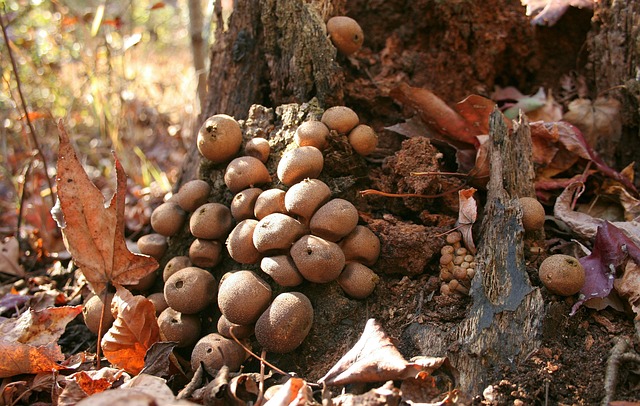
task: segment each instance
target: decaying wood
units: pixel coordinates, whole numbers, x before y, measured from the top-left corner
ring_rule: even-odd
[[[533,170],[531,160],[531,141],[526,120],[522,115],[510,134],[500,111],[495,110],[490,119],[490,144],[491,170],[487,199],[478,247],[477,261],[478,267],[470,292],[473,299],[473,304],[468,316],[463,322],[448,329],[433,325],[413,326],[410,330],[418,347],[426,354],[449,357],[455,368],[460,372],[460,387],[468,393],[479,394],[496,376],[491,376],[493,368],[515,365],[538,347],[542,322],[544,315],[544,306],[540,290],[532,287],[526,273],[524,253],[524,232],[521,222],[522,212],[516,198],[533,195]]]

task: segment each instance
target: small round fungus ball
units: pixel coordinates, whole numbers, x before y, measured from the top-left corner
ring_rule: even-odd
[[[237,224],[235,228],[230,233],[226,241],[227,250],[231,258],[235,261],[242,264],[253,264],[259,262],[262,256],[262,255],[256,248],[253,243],[253,235],[259,220],[251,219],[246,219]]]
[[[381,246],[379,238],[366,226],[359,225],[339,243],[340,246],[344,252],[346,261],[356,261],[366,265],[371,266],[377,261],[380,253]]]
[[[258,159],[264,163],[266,163],[269,157],[271,150],[270,144],[267,139],[261,138],[254,138],[247,141],[244,149],[245,155],[254,157]]]
[[[208,240],[197,238],[191,243],[189,250],[189,260],[197,267],[206,268],[213,267],[219,263],[222,258],[221,254],[222,250],[222,246],[220,242],[212,240]]]
[[[334,243],[312,235],[305,235],[297,241],[290,250],[290,254],[298,270],[306,280],[317,283],[327,283],[337,279],[345,265],[345,259],[344,254],[338,245]]]
[[[359,50],[363,44],[364,40],[364,34],[359,24],[352,18],[344,16],[336,16],[329,19],[326,25],[329,36],[332,42],[339,52],[347,56],[351,55]]]
[[[156,316],[157,316],[165,310],[168,306],[164,297],[164,293],[162,292],[159,292],[151,294],[146,298],[150,301],[151,301],[154,306],[156,312]]]
[[[348,141],[358,155],[366,156],[372,153],[376,149],[378,142],[378,137],[374,130],[370,127],[361,123],[351,131],[348,136]]]
[[[320,121],[305,121],[297,129],[294,135],[294,140],[298,146],[312,146],[317,148],[320,150],[324,150],[328,144],[327,140],[329,136],[329,130],[327,126]]]
[[[348,133],[359,124],[359,119],[356,113],[351,109],[345,106],[335,106],[327,109],[323,114],[321,120],[330,130],[333,130],[340,134],[346,134]]]
[[[543,261],[539,268],[539,278],[548,290],[553,293],[563,296],[570,296],[579,292],[585,284],[585,270],[577,259],[571,256],[562,254],[556,254],[550,256]]]
[[[354,230],[358,222],[359,216],[358,211],[352,203],[343,199],[336,198],[331,200],[319,208],[310,220],[310,227],[311,233],[327,240],[335,242],[346,236]]]
[[[253,244],[259,252],[264,253],[281,250],[289,250],[296,240],[305,234],[305,227],[297,220],[287,215],[280,213],[274,213],[268,215],[258,222],[253,234]]]
[[[226,317],[229,322],[242,325],[246,325],[253,324],[268,306],[272,297],[272,291],[270,286],[253,271],[241,270],[226,275],[220,285],[218,297],[218,305],[222,314]]]
[[[224,180],[226,185],[232,193],[237,193],[244,189],[271,182],[271,177],[265,165],[257,158],[249,156],[237,157],[229,163],[225,171]]]
[[[92,333],[98,334],[101,319],[103,310],[103,303],[102,299],[103,295],[102,293],[99,295],[95,295],[87,299],[83,307],[83,316],[85,324]],[[115,293],[107,293],[106,301],[108,305],[104,312],[104,317],[102,323],[102,334],[104,334],[112,325],[115,319],[111,311],[111,303]]]
[[[522,208],[523,215],[522,220],[523,228],[527,231],[532,231],[542,229],[545,221],[545,211],[543,206],[536,198],[528,197],[520,197],[519,201]]]
[[[168,245],[166,237],[160,234],[156,233],[152,233],[143,236],[138,239],[137,244],[139,250],[141,254],[149,255],[159,261],[165,253],[167,249]]]
[[[176,201],[186,212],[193,212],[200,206],[207,202],[211,188],[207,181],[196,179],[187,182],[181,186],[176,196]]]
[[[363,299],[369,296],[374,290],[376,285],[379,281],[379,276],[365,265],[355,262],[347,263],[337,280],[338,283],[347,295],[356,299]]]
[[[150,220],[152,228],[155,232],[164,236],[171,236],[180,231],[184,224],[186,219],[186,213],[175,201],[167,201],[153,210]]]
[[[216,164],[227,162],[233,158],[239,151],[243,141],[242,132],[238,123],[233,117],[223,114],[219,114],[208,118],[203,124],[200,129],[197,136],[197,147],[202,156]]]
[[[148,274],[141,279],[136,283],[133,284],[123,285],[125,287],[129,290],[133,292],[146,292],[150,290],[154,285],[157,277],[157,273],[155,271]]]
[[[239,370],[242,364],[247,359],[247,354],[244,348],[233,340],[224,337],[216,333],[211,333],[201,338],[194,347],[191,357],[191,367],[194,372],[202,364],[206,372],[214,377],[222,367],[226,365],[232,373]]]
[[[176,311],[187,314],[193,314],[198,313],[216,300],[217,288],[216,281],[212,274],[205,270],[197,267],[189,267],[180,270],[174,274],[165,282],[164,289],[164,293],[167,304]]]
[[[286,213],[287,211],[284,203],[285,197],[285,191],[280,189],[269,189],[261,193],[256,200],[254,207],[254,215],[256,219],[260,220],[270,214],[277,213]]]
[[[176,256],[171,259],[167,262],[163,271],[163,280],[165,283],[167,279],[176,272],[184,268],[189,267],[193,265],[188,256]]]
[[[224,315],[221,315],[218,320],[217,325],[217,330],[218,334],[231,339],[234,337],[238,339],[248,338],[254,334],[254,328],[253,324],[249,325],[240,325],[235,323],[231,323]],[[233,332],[233,335],[230,333]]]
[[[169,307],[158,316],[158,323],[163,341],[173,341],[178,343],[176,347],[183,348],[193,345],[200,338],[201,326],[200,316],[187,314],[183,314]]]
[[[226,238],[233,225],[233,221],[230,209],[225,205],[218,203],[206,203],[197,208],[195,212],[191,216],[189,224],[191,233],[194,237],[198,238],[214,240],[219,239]]]
[[[331,196],[331,190],[325,183],[317,179],[311,179],[307,178],[291,186],[285,195],[285,207],[288,212],[306,219],[310,219],[319,207],[328,202]]]
[[[236,194],[231,202],[230,207],[232,217],[238,222],[247,219],[253,218],[254,214],[255,204],[259,195],[264,191],[259,188],[248,188]]]
[[[279,295],[274,299],[272,303],[260,317],[255,325],[255,335],[258,342],[266,351],[277,353],[287,353],[296,349],[304,340],[308,334],[312,326],[314,317],[313,308],[310,301],[304,294],[297,292],[286,292]]]
[[[322,171],[324,164],[324,158],[321,151],[317,148],[312,146],[303,146],[285,152],[278,164],[277,169],[277,175],[279,180],[285,185],[290,186],[306,178],[317,178]]]
[[[291,287],[299,285],[305,280],[296,268],[292,259],[286,255],[276,255],[278,256],[264,257],[261,261],[260,268],[276,282],[281,286],[286,287]]]

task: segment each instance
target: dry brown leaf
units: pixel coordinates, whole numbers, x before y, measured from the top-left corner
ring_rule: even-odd
[[[636,319],[640,321],[640,266],[630,259],[626,264],[622,277],[614,281],[614,287],[619,295],[627,299],[633,311],[636,315]]]
[[[19,263],[20,253],[18,240],[14,237],[9,237],[0,242],[0,273],[21,277],[25,277],[25,272],[23,268]]]
[[[177,400],[170,388],[167,386],[164,379],[144,374],[141,374],[128,381],[118,388],[101,392],[86,398],[76,404],[79,406],[147,406],[151,405],[160,406],[192,406],[197,404],[183,400]]]
[[[16,319],[7,319],[0,321],[0,372],[0,378],[12,376],[24,373],[31,373],[48,372],[65,368],[58,363],[65,359],[57,343],[67,324],[77,316],[82,310],[82,306],[65,306],[37,311],[29,310]]]
[[[563,119],[579,128],[582,132],[588,144],[598,151],[607,156],[611,157],[621,136],[622,128],[622,121],[620,115],[620,102],[612,98],[599,97],[593,102],[588,99],[576,99],[569,104],[568,110],[564,115]]]
[[[430,373],[445,363],[446,358],[435,358],[423,357],[412,362],[407,362],[375,319],[369,319],[359,340],[318,382],[330,386],[357,383],[382,382],[390,380],[400,380],[414,377],[421,373]]]
[[[160,335],[153,303],[143,296],[134,296],[125,288],[118,286],[112,302],[112,312],[116,318],[112,326],[102,339],[101,344],[104,355],[115,367],[121,368],[130,373],[137,374],[143,369],[146,352],[155,342],[159,341]]]
[[[350,406],[357,405],[376,406],[399,405],[402,398],[400,389],[396,388],[393,381],[389,381],[377,388],[373,388],[367,392],[360,394],[344,393],[332,399],[331,402],[334,406]]]
[[[71,406],[76,404],[83,399],[94,394],[99,393],[111,388],[113,383],[123,378],[126,381],[132,378],[122,370],[118,369],[106,367],[96,371],[81,371],[65,377],[65,385],[57,400],[58,406]]]
[[[300,378],[292,377],[279,389],[271,399],[264,404],[264,406],[303,406],[315,403],[313,399],[312,391],[306,381]]]
[[[477,204],[473,196],[476,191],[474,188],[459,190],[459,214],[457,227],[462,235],[463,241],[465,246],[472,254],[476,254],[476,248],[473,239],[472,228],[477,218]]]
[[[159,267],[157,261],[149,256],[131,253],[128,249],[124,237],[124,215],[126,178],[123,168],[116,158],[115,163],[117,188],[109,204],[105,207],[103,195],[90,180],[78,159],[61,121],[58,125],[60,140],[57,174],[57,185],[58,203],[64,219],[54,214],[62,230],[66,246],[73,259],[85,276],[95,293],[99,294],[109,284],[132,285]]]

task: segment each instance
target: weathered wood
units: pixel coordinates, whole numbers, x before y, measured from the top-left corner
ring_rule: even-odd
[[[514,130],[510,133],[500,112],[496,109],[490,117],[490,146],[491,168],[487,199],[478,247],[477,261],[478,267],[470,291],[473,301],[468,317],[460,324],[448,328],[432,325],[413,325],[410,329],[416,344],[424,353],[434,356],[447,355],[460,373],[460,387],[468,393],[477,394],[495,378],[493,369],[515,364],[522,360],[539,345],[539,338],[544,312],[544,304],[539,289],[532,287],[526,273],[524,253],[524,232],[521,222],[522,213],[517,197],[533,195],[533,173],[531,157],[531,141],[526,120],[522,115],[514,126]]]

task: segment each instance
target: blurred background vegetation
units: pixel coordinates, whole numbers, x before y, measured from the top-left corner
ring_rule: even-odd
[[[54,178],[57,153],[57,121],[61,119],[70,134],[90,176],[98,187],[108,193],[113,175],[113,150],[122,163],[130,180],[129,198],[128,227],[134,231],[142,229],[147,222],[150,200],[159,199],[171,190],[191,138],[199,109],[197,94],[197,76],[192,56],[189,6],[197,5],[204,16],[203,45],[209,42],[211,1],[189,0],[156,1],[150,0],[0,0],[0,10],[9,40],[0,39],[0,72],[2,76],[0,98],[0,235],[14,234],[20,217],[24,227],[35,229],[42,234],[52,227],[48,214],[51,204],[50,193],[41,159],[34,154],[35,148],[28,128],[9,54],[9,47],[16,62],[28,111],[49,170],[49,177]]]

